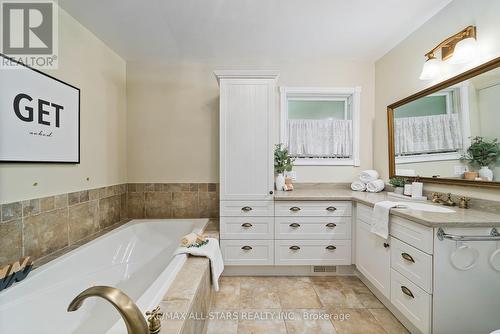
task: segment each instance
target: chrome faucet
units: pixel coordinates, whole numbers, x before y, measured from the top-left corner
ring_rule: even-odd
[[[67,311],[70,312],[78,310],[87,297],[100,297],[111,303],[118,311],[122,317],[126,325],[128,334],[149,334],[148,325],[140,310],[132,300],[124,293],[120,290],[112,287],[102,286],[95,286],[85,290],[73,299],[68,307]]]

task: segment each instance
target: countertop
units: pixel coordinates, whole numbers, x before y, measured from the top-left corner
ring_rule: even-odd
[[[408,209],[391,209],[391,214],[403,218],[416,222],[429,227],[500,227],[500,214],[479,210],[473,208],[467,209],[461,209],[457,207],[450,207],[455,213],[439,213]],[[392,197],[388,197],[386,192],[375,193],[357,192],[351,190],[345,186],[330,186],[318,184],[318,185],[297,186],[292,192],[276,191],[274,198],[275,201],[351,201],[373,207],[377,202],[386,200],[397,201],[402,201]],[[438,205],[428,200],[425,204]]]

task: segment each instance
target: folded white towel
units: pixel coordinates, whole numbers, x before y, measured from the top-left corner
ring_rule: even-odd
[[[212,283],[214,287],[215,291],[219,291],[219,285],[218,280],[224,269],[224,265],[222,256],[218,240],[214,238],[207,238],[208,243],[202,246],[198,247],[179,247],[174,253],[174,255],[181,254],[190,254],[194,256],[203,256],[209,258],[211,267]]]
[[[359,176],[359,179],[366,184],[368,184],[368,183],[376,180],[379,178],[379,174],[377,171],[373,170],[366,170],[362,172],[361,172]]]
[[[385,183],[383,180],[379,179],[378,179],[368,183],[366,186],[366,190],[369,192],[375,193],[383,191],[385,187]]]
[[[372,221],[371,232],[387,240],[389,236],[389,223],[390,209],[398,206],[399,204],[398,202],[386,201],[382,201],[375,204],[372,217]]]
[[[359,180],[358,181],[354,181],[351,185],[351,189],[354,191],[365,191],[366,189],[366,184],[363,182]]]

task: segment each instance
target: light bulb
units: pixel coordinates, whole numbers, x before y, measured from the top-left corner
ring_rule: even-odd
[[[435,78],[439,72],[440,62],[435,58],[430,58],[424,63],[423,68],[421,74],[419,78],[421,80],[431,80]]]
[[[473,60],[477,55],[477,44],[476,39],[472,38],[467,38],[458,42],[455,46],[454,50],[453,55],[450,59],[450,63],[455,64],[461,64],[469,62]]]

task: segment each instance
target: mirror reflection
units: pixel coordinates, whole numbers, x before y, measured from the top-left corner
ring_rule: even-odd
[[[400,176],[414,176],[482,181],[491,181],[500,182],[500,150],[498,142],[500,135],[500,67],[414,101],[394,109],[394,146],[396,169],[396,174]]]

